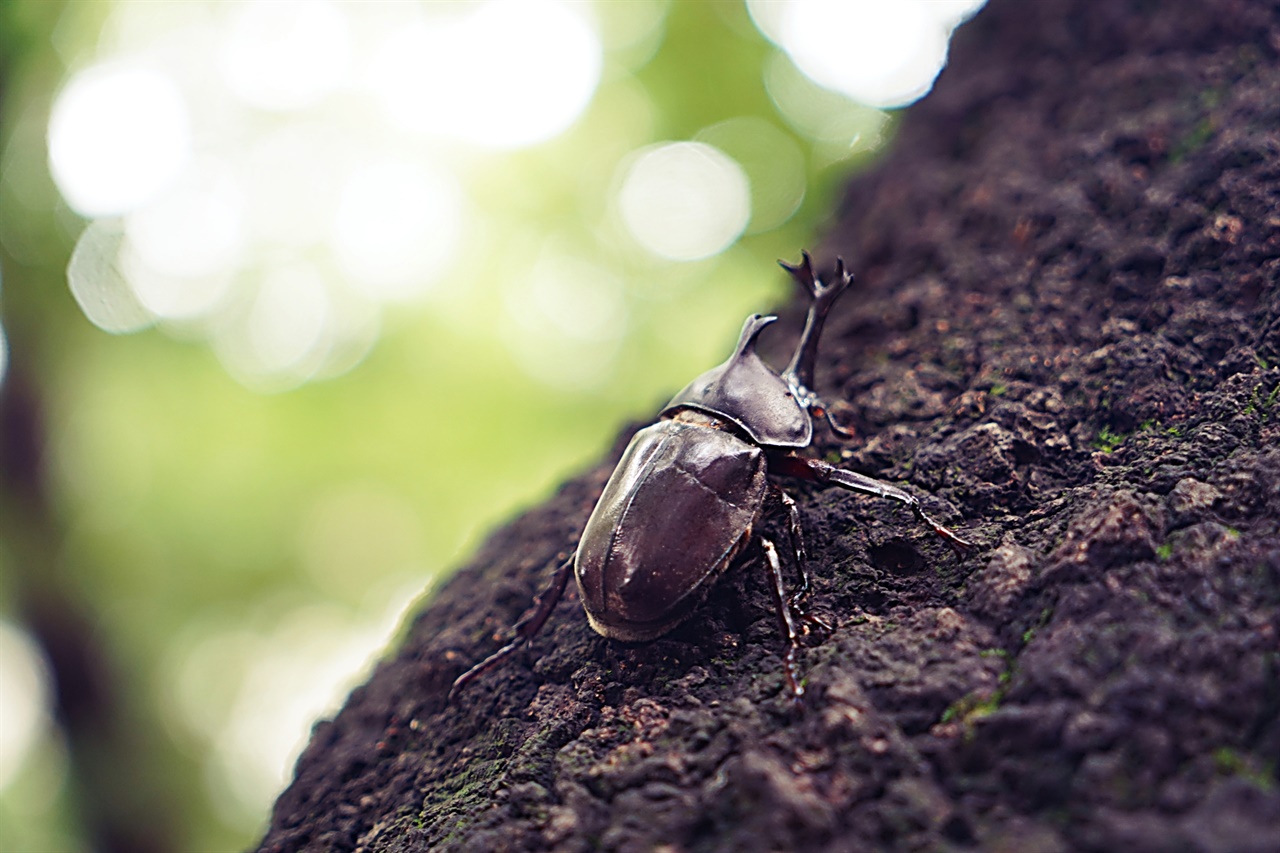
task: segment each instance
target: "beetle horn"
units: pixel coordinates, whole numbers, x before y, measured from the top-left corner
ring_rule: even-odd
[[[745,322],[735,352],[735,357],[741,357],[755,346],[755,342],[762,330],[778,319],[776,316],[755,314],[748,317]]]
[[[853,280],[853,275],[847,272],[842,258],[837,257],[834,275],[830,281],[824,281],[815,274],[810,256],[807,252],[802,252],[802,263],[794,266],[778,261],[809,294],[812,299],[801,338],[791,362],[782,375],[789,384],[811,396],[811,389],[813,385],[818,343],[826,317],[835,300],[846,290]]]
[[[811,297],[817,293],[817,284],[815,275],[813,270],[811,258],[808,252],[802,250],[802,262],[798,265],[792,265],[782,260],[777,261],[779,265],[790,273],[795,280],[800,284]]]

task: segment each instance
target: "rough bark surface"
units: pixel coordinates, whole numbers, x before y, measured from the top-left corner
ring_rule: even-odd
[[[810,694],[798,710],[783,693],[782,638],[757,553],[725,576],[694,621],[653,643],[626,646],[594,636],[570,594],[532,647],[472,686],[454,707],[443,702],[451,679],[497,646],[580,531],[611,467],[608,461],[500,532],[419,615],[402,646],[314,737],[277,805],[261,850],[817,850],[898,849],[1270,851],[1280,849],[1280,639],[1280,7],[1273,2],[997,0],[959,32],[936,92],[911,111],[884,162],[853,183],[820,260],[842,253],[860,277],[830,320],[817,384],[860,435],[852,444],[821,436],[816,451],[876,477],[908,483],[936,513],[982,545],[961,561],[893,504],[833,491],[793,487],[808,535],[816,610],[839,626],[801,654]],[[785,357],[802,317],[798,299],[765,343],[775,364]]]

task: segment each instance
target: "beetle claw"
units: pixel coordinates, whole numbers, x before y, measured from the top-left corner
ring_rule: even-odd
[[[824,420],[833,434],[842,439],[851,440],[856,437],[855,433],[841,425],[836,419],[830,407],[814,394],[809,410],[814,417]]]
[[[835,626],[830,622],[823,618],[812,614],[806,611],[800,611],[799,615],[801,620],[804,624],[804,632],[806,636],[812,632],[820,635],[820,639],[825,639],[831,635],[835,630]]]

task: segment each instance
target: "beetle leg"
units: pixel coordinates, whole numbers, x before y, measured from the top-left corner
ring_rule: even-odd
[[[802,263],[797,266],[779,262],[806,291],[812,299],[798,346],[790,363],[782,375],[798,398],[807,408],[816,398],[812,391],[818,343],[826,317],[832,305],[839,296],[853,282],[853,275],[847,272],[842,259],[837,257],[835,275],[829,282],[825,282],[815,274],[810,256],[807,252],[802,252]]]
[[[824,419],[832,433],[845,440],[850,440],[856,437],[854,433],[841,425],[837,422],[829,406],[816,394],[811,396],[808,408],[812,415]]]
[[[856,492],[895,500],[907,506],[919,520],[925,523],[940,537],[958,553],[964,554],[975,546],[927,515],[916,497],[893,485],[819,461],[787,454],[775,458],[771,464],[775,472],[837,486]]]
[[[574,564],[575,556],[570,556],[556,571],[550,583],[536,599],[534,608],[522,617],[514,626],[515,637],[503,647],[466,671],[454,681],[446,700],[450,705],[466,685],[503,661],[535,636],[540,630],[563,595]]]
[[[791,540],[793,553],[800,577],[801,585],[799,590],[790,596],[790,600],[793,605],[809,591],[809,578],[807,570],[807,553],[805,547],[800,517],[796,503],[786,492],[774,483],[768,482],[769,496],[777,501],[787,515],[788,531]]]
[[[771,484],[775,495],[787,513],[789,534],[792,542],[795,561],[800,579],[800,586],[788,597],[788,603],[795,613],[807,626],[815,628],[829,634],[834,629],[827,621],[808,612],[805,602],[810,590],[810,577],[807,566],[807,554],[804,543],[803,531],[798,510],[795,501],[785,491]]]
[[[768,539],[761,537],[762,546],[772,577],[775,600],[788,640],[788,647],[784,659],[784,667],[788,684],[794,701],[798,703],[806,690],[797,675],[797,655],[800,635],[795,614],[788,599],[776,546]]]

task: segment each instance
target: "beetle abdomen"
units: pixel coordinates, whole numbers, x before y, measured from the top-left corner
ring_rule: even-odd
[[[766,459],[761,449],[726,431],[700,424],[665,419],[637,433],[611,477],[584,530],[576,556],[576,577],[591,626],[604,636],[629,641],[650,639],[665,633],[687,617],[746,542],[762,506],[766,487]]]

